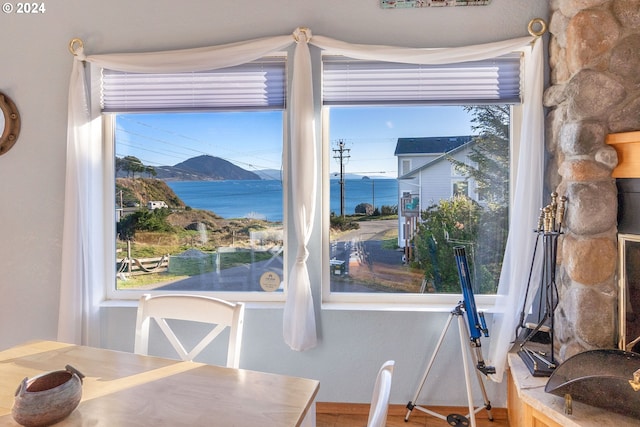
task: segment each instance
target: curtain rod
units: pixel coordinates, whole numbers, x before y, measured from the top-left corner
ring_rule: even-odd
[[[545,21],[541,18],[534,18],[529,22],[528,26],[528,30],[529,34],[535,37],[540,37],[545,33],[547,29],[547,25]],[[83,41],[79,38],[72,38],[69,43],[68,48],[70,52],[73,56],[78,56],[78,53],[82,50],[84,46]],[[301,30],[306,35],[309,30],[308,28],[301,28]],[[536,25],[540,26],[539,30],[533,30]],[[298,41],[297,35],[294,33],[294,39]]]

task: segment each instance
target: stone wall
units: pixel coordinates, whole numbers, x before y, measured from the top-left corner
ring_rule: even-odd
[[[616,278],[617,256],[617,192],[615,181],[610,175],[617,162],[616,152],[604,142],[608,133],[640,130],[640,0],[552,0],[549,27],[551,35],[549,45],[551,76],[544,102],[549,111],[546,122],[548,159],[547,186],[568,198],[565,234],[560,238],[557,277],[559,304],[555,313],[556,355],[560,361],[584,350],[615,347],[617,343],[617,287]]]

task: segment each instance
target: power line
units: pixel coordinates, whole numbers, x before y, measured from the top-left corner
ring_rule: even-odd
[[[349,153],[350,149],[345,148],[344,140],[340,139],[338,142],[338,148],[332,150],[334,153],[334,159],[338,160],[340,167],[340,176],[339,180],[340,188],[340,214],[344,219],[345,195],[345,182],[344,178],[345,170],[345,162],[347,162],[350,157]]]
[[[181,138],[220,150],[221,149],[218,145],[214,145],[199,138],[190,136],[180,132],[160,127],[154,125],[140,120],[134,119],[127,115],[118,115],[120,119],[136,125],[143,126],[152,130],[163,133],[172,137],[177,137]],[[152,136],[145,132],[141,133],[137,133],[128,128],[118,125],[117,130],[124,133],[151,141],[159,143],[182,150],[183,154],[173,151],[178,155],[184,155],[189,156],[184,151],[188,151],[194,153],[212,155],[207,152],[171,142],[161,138]],[[252,164],[235,159],[228,158],[218,154],[215,156],[236,164],[243,165],[258,169],[261,167],[269,167]],[[246,155],[247,153],[241,150],[234,150],[227,144],[223,144],[225,150],[234,154],[239,154]],[[269,163],[273,160],[254,155],[253,159],[262,160]],[[143,148],[138,146],[138,150],[146,150]],[[270,169],[279,169],[271,166]]]

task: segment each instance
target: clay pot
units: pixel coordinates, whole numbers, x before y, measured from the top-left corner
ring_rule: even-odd
[[[23,426],[30,427],[47,426],[55,423],[67,417],[79,404],[82,394],[82,380],[85,376],[68,364],[64,370],[54,371],[35,376],[31,380],[25,378],[16,391],[14,405],[12,409],[12,415],[15,421]]]

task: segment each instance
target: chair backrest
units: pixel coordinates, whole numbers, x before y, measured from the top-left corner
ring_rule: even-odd
[[[382,427],[386,426],[387,417],[392,379],[395,361],[389,360],[382,365],[377,375],[372,398],[368,419],[367,427]]]
[[[154,319],[168,340],[172,345],[182,360],[191,361],[204,349],[224,330],[228,327],[230,328],[226,366],[238,369],[241,348],[244,314],[244,302],[233,303],[210,297],[191,295],[161,295],[153,296],[146,294],[140,298],[138,309],[135,336],[134,353],[148,355],[150,320]],[[211,324],[215,326],[202,340],[189,351],[187,351],[165,319],[184,320]]]

